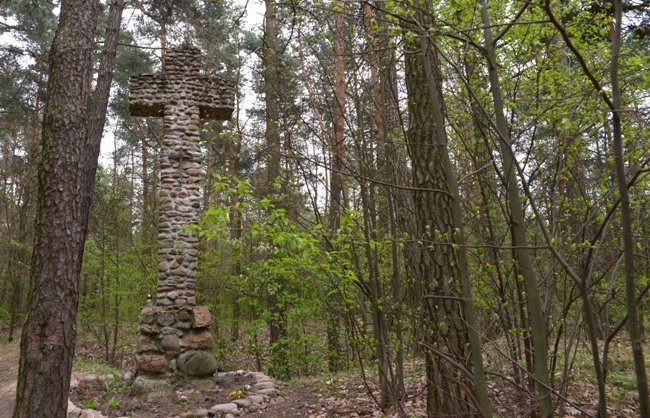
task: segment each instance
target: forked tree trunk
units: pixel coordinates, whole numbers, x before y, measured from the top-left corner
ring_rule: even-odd
[[[622,0],[615,0],[615,22],[610,75],[612,87],[612,115],[614,162],[614,168],[621,204],[621,216],[624,250],[626,301],[628,320],[628,327],[636,377],[636,382],[639,399],[639,411],[642,418],[650,417],[650,396],[647,373],[643,350],[639,317],[637,307],[636,273],[634,267],[634,241],[629,196],[623,156],[622,101],[622,93],[618,77],[621,42],[623,28],[622,15],[623,4]]]
[[[505,115],[503,98],[501,93],[497,62],[495,41],[493,40],[485,0],[480,0],[481,12],[485,42],[485,48],[488,61],[488,71],[499,137],[499,146],[503,167],[503,171],[506,182],[507,200],[511,215],[511,224],[516,262],[523,278],[531,330],[531,340],[532,344],[536,394],[539,402],[541,417],[548,418],[553,415],[553,402],[551,395],[546,333],[546,324],[542,310],[537,278],[534,268],[526,236],[526,226],[524,220],[524,212],[519,193],[516,169],[514,165],[507,120]]]
[[[49,76],[42,135],[42,160],[38,169],[39,186],[34,250],[32,260],[27,316],[21,340],[21,355],[14,418],[33,417],[65,417],[76,334],[76,320],[79,278],[100,147],[111,83],[123,6],[123,0],[112,0],[94,102],[91,107],[90,121],[88,109],[93,66],[94,34],[97,22],[98,0],[62,0],[58,28],[51,48]]]

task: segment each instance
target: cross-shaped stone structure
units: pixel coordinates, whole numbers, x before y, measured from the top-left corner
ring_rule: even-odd
[[[130,79],[129,111],[132,116],[163,117],[163,145],[160,154],[160,166],[161,176],[158,233],[159,248],[158,253],[158,284],[156,302],[157,306],[194,306],[196,302],[196,278],[198,254],[198,238],[184,227],[198,223],[200,215],[200,198],[201,154],[199,142],[200,132],[200,119],[229,120],[234,110],[235,82],[215,77],[201,76],[202,53],[200,49],[189,45],[167,50],[164,73],[136,75]]]

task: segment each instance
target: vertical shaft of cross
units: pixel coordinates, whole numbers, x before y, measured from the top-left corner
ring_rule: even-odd
[[[195,286],[198,261],[198,239],[188,227],[198,223],[200,214],[200,167],[199,122],[199,107],[181,100],[174,104],[164,105],[164,133],[160,161],[161,177],[159,219],[158,281],[157,302],[158,306],[196,304]]]

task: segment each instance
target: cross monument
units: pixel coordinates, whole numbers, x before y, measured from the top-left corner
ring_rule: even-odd
[[[184,227],[199,223],[201,206],[200,119],[229,120],[234,110],[235,84],[229,80],[201,75],[202,54],[200,49],[189,44],[166,51],[165,73],[135,75],[130,80],[129,112],[136,117],[163,117],[163,137],[160,155],[160,198],[158,220],[158,281],[155,307],[143,307],[140,312],[140,335],[137,360],[139,373],[159,375],[168,371],[179,370],[187,375],[196,377],[209,376],[216,370],[216,362],[212,353],[211,318],[208,307],[196,306],[196,281],[199,239]]]

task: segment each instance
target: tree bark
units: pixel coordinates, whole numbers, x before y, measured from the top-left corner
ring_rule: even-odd
[[[264,74],[266,117],[266,131],[265,136],[267,151],[267,177],[266,182],[267,188],[266,192],[267,194],[272,192],[273,185],[280,175],[280,158],[279,107],[277,56],[277,9],[276,0],[266,0],[264,44]]]
[[[35,242],[30,279],[31,285],[29,296],[27,317],[21,340],[21,356],[14,417],[65,417],[76,334],[76,316],[78,297],[78,284],[87,225],[90,196],[84,195],[94,182],[85,169],[88,126],[88,102],[92,77],[94,36],[97,19],[98,0],[63,0],[61,4],[59,24],[51,49],[48,88],[42,135],[42,160],[39,169],[38,209]]]
[[[344,5],[341,0],[335,0],[334,6],[335,12],[335,32],[333,38],[335,85],[335,91],[334,102],[332,106],[333,126],[333,135],[329,136],[331,140],[330,147],[331,159],[329,217],[330,229],[335,232],[339,227],[342,208],[342,178],[341,174],[344,160],[343,149],[345,122],[345,101],[346,89],[344,59],[343,55],[344,51],[344,20],[343,11]]]
[[[333,36],[334,70],[335,76],[334,89],[334,102],[332,106],[333,134],[328,136],[330,143],[331,166],[329,188],[329,227],[332,235],[336,234],[340,226],[340,221],[343,210],[343,184],[342,175],[344,156],[343,146],[344,142],[345,118],[345,101],[346,89],[344,55],[345,42],[344,37],[344,17],[343,13],[344,5],[341,0],[335,0],[334,6],[335,30]],[[340,323],[339,313],[341,304],[337,293],[333,293],[327,303],[331,305],[327,312],[328,364],[330,371],[340,371],[343,367],[343,356],[341,346]]]
[[[96,88],[89,119],[88,110],[92,77],[94,37],[99,4],[98,0],[63,0],[61,4],[59,24],[50,53],[50,68],[42,134],[42,159],[38,172],[39,186],[34,250],[32,261],[27,317],[21,340],[21,357],[14,418],[39,416],[50,417],[65,417],[76,334],[76,318],[78,298],[78,285],[103,128],[105,121],[124,0],[112,0]]]
[[[447,151],[442,114],[442,99],[439,86],[441,82],[435,51],[424,49],[420,43],[407,40],[407,48],[412,52],[405,54],[405,68],[409,115],[408,149],[412,160],[414,197],[418,239],[421,243],[420,257],[416,264],[417,275],[425,290],[424,299],[424,311],[428,316],[423,343],[426,349],[427,399],[427,416],[455,416],[479,414],[478,395],[468,372],[472,370],[469,332],[464,312],[467,306],[462,301],[471,296],[464,294],[460,280],[459,264],[461,260],[457,250],[459,235],[455,223],[453,207],[454,194],[449,188]],[[432,89],[428,82],[437,84]]]
[[[279,91],[280,87],[277,64],[277,7],[276,0],[266,0],[264,47],[264,73],[266,112],[267,177],[266,182],[266,196],[279,195],[276,188],[280,175],[280,146],[281,142],[279,128]],[[273,377],[282,380],[289,380],[289,371],[288,350],[286,346],[287,326],[286,307],[282,300],[285,290],[285,285],[282,277],[275,277],[277,288],[268,297],[268,301],[270,313],[269,325],[270,331],[270,345],[269,374]]]

